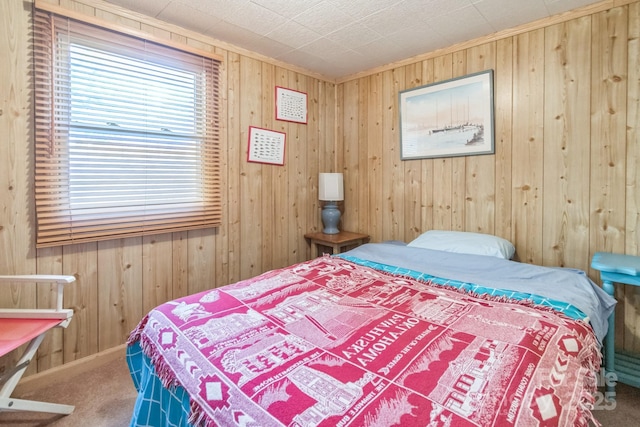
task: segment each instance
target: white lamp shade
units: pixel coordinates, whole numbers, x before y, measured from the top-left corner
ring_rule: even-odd
[[[343,173],[319,173],[319,200],[324,201],[340,201],[344,200]]]

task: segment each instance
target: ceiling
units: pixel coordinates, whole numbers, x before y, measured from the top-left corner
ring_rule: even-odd
[[[489,34],[587,5],[599,2],[599,0],[167,0],[107,0],[108,2],[211,37],[216,39],[310,71],[333,79],[337,79]]]

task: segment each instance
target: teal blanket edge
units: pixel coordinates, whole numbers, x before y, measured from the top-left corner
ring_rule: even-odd
[[[518,301],[526,301],[541,306],[550,308],[571,318],[577,320],[587,321],[589,317],[579,309],[573,305],[562,301],[550,299],[539,295],[503,289],[492,288],[471,283],[437,277],[417,271],[400,267],[375,262],[344,254],[338,254],[334,256],[362,266],[368,267],[379,271],[395,275],[410,277],[417,280],[430,283],[441,286],[452,287],[467,292],[499,298],[506,298]]]

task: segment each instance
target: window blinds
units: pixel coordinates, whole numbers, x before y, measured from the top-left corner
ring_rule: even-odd
[[[34,16],[35,117],[35,200],[37,223],[37,246],[41,247],[217,226],[221,223],[219,104],[219,62],[214,60],[38,10]]]

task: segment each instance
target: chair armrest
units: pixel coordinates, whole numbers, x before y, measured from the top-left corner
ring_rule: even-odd
[[[5,283],[44,283],[57,284],[56,311],[58,312],[63,311],[63,293],[64,285],[74,282],[76,280],[74,276],[66,275],[51,275],[36,274],[32,275],[0,275],[0,284]]]
[[[71,283],[75,281],[75,277],[68,275],[49,275],[36,274],[32,275],[0,275],[0,283],[5,282],[14,283],[18,282],[35,283],[55,283],[64,284]]]

